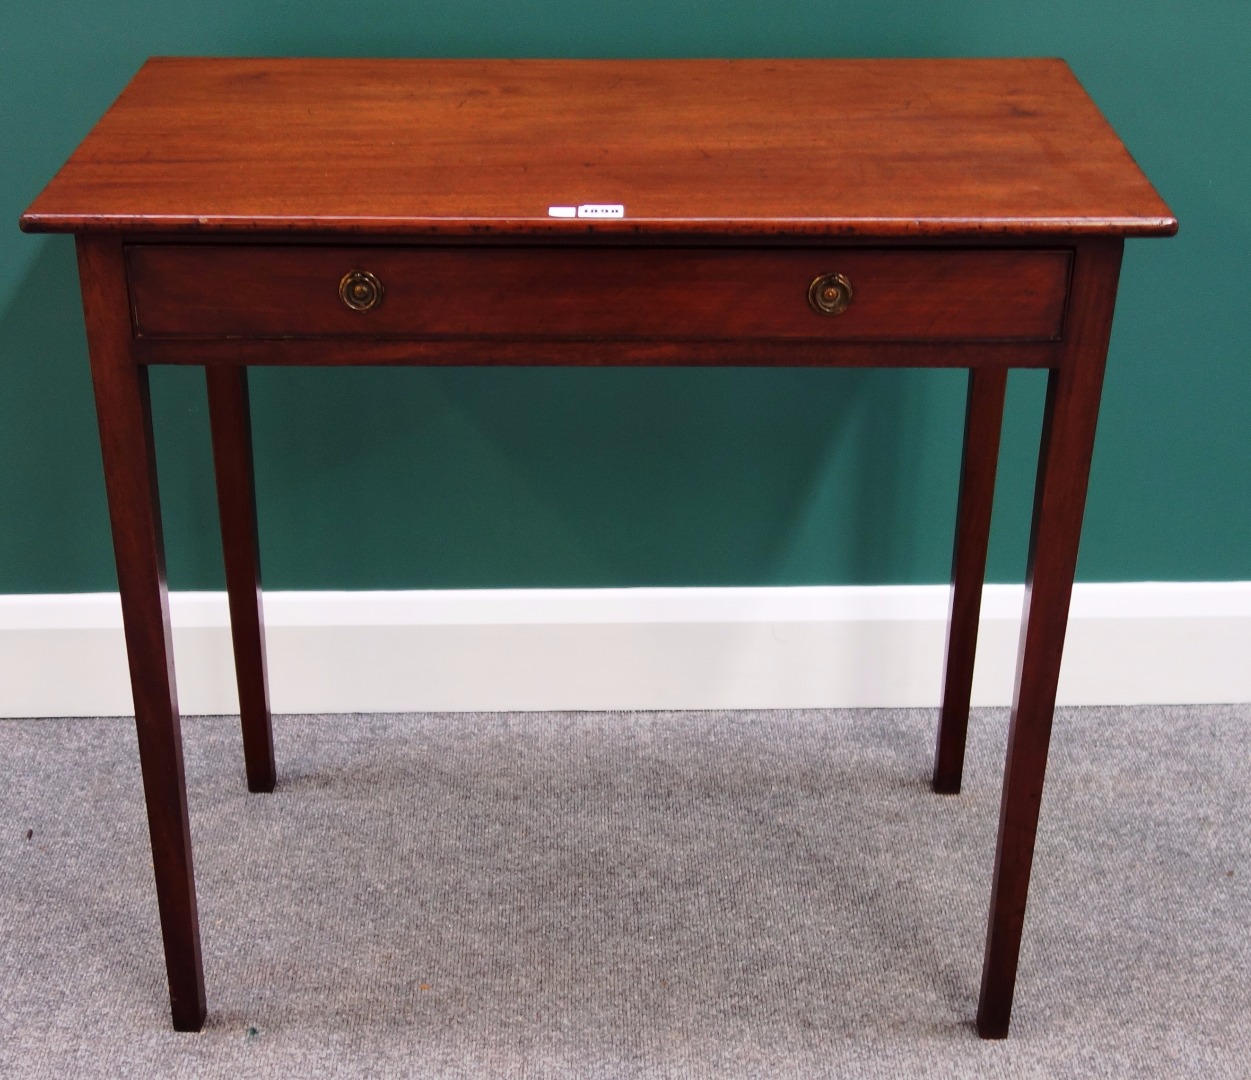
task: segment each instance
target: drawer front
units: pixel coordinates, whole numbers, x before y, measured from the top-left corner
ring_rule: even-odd
[[[1061,336],[1071,257],[1066,250],[954,249],[757,249],[420,247],[170,244],[135,244],[126,249],[135,333],[152,338],[341,338],[616,340],[1047,341]],[[834,314],[816,310],[822,301],[836,309],[850,294],[845,310]],[[826,287],[812,285],[825,274]]]

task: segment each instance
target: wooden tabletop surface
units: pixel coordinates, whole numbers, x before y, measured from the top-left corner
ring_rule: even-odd
[[[148,61],[20,222],[27,231],[251,231],[450,236],[592,233],[755,236],[955,237],[982,234],[1169,235],[1177,223],[1063,61],[1047,59],[971,60],[404,60],[156,58]],[[552,218],[549,207],[620,204],[622,219]]]

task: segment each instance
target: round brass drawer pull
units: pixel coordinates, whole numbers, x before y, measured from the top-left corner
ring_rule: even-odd
[[[822,315],[839,315],[850,306],[854,293],[849,279],[841,273],[827,273],[816,277],[811,283],[808,290],[808,301],[813,310]]]
[[[339,284],[339,295],[347,307],[355,311],[364,312],[374,309],[382,302],[384,292],[383,285],[375,275],[366,270],[352,270],[343,276]]]

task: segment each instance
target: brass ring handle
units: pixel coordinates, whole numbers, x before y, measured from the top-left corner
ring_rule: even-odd
[[[343,276],[339,284],[339,295],[346,306],[353,311],[366,312],[375,308],[382,302],[384,291],[383,285],[373,273],[363,270],[352,270]]]
[[[813,310],[819,314],[828,315],[839,315],[851,305],[854,293],[849,279],[841,273],[826,273],[815,278],[811,283],[808,290],[808,301]]]

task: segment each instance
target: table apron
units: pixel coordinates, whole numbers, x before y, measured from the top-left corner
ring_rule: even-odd
[[[969,368],[1057,368],[1063,363],[1063,342],[904,342],[664,341],[461,339],[444,341],[295,339],[134,339],[130,342],[133,359],[140,365],[355,366],[619,366],[687,367],[698,366]]]
[[[1062,338],[1072,257],[1069,249],[656,249],[462,248],[129,243],[124,248],[134,336],[162,340],[331,340],[346,348],[358,342],[469,342],[475,352],[492,343],[619,342],[630,345],[752,342],[759,356],[793,344],[1013,342],[1053,342]]]

